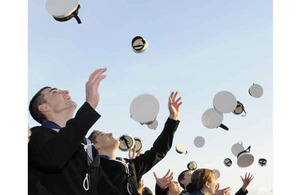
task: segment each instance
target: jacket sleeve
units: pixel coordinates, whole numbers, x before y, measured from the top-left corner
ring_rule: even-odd
[[[244,192],[242,188],[240,188],[238,192],[235,193],[235,195],[245,195],[249,192],[247,190],[245,191]]]
[[[155,195],[167,195],[167,193],[169,189],[168,188],[164,189],[164,190],[160,188],[157,184],[156,182],[155,191]]]
[[[143,174],[147,172],[161,160],[165,157],[167,153],[170,149],[172,145],[174,134],[178,126],[180,121],[178,120],[176,121],[172,119],[168,118],[165,124],[163,131],[155,141],[151,149],[142,154],[138,157],[132,160],[134,164],[136,172],[137,181],[139,182]]]
[[[86,101],[80,109],[79,109],[74,118],[71,119],[67,122],[65,127],[60,129],[59,133],[53,133],[52,130],[46,129],[39,127],[33,128],[28,148],[29,164],[49,172],[61,170],[78,148],[81,142],[84,138],[87,132],[100,117],[100,116]]]

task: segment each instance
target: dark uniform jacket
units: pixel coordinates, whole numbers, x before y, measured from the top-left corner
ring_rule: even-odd
[[[163,190],[164,189],[161,189],[156,183],[155,190],[155,194],[158,195],[166,195],[169,189],[167,188]],[[202,195],[202,193],[201,192],[197,192],[189,193],[187,191],[183,190],[180,194],[181,195],[186,195],[190,194],[191,195]],[[242,190],[244,189],[240,188],[238,192],[235,193],[235,195],[245,195],[249,192],[247,190],[245,191]]]
[[[99,161],[93,161],[92,166],[88,166],[87,154],[81,144],[87,132],[100,117],[100,115],[86,102],[78,111],[73,119],[71,119],[67,122],[66,127],[62,128],[58,132],[51,129],[39,126],[31,129],[32,133],[28,147],[29,185],[29,194],[38,194],[69,195],[102,195],[101,190],[103,189],[109,194],[121,194],[119,190],[111,184],[100,165],[100,158],[96,159]],[[83,187],[83,182],[88,172],[89,174],[89,189],[87,192]]]
[[[172,145],[174,134],[179,124],[178,120],[176,121],[168,118],[165,124],[164,128],[162,132],[159,136],[154,143],[152,148],[134,159],[124,159],[124,163],[118,162],[120,161],[110,159],[109,157],[105,157],[101,156],[101,165],[113,184],[119,187],[120,191],[125,192],[128,194],[137,195],[137,185],[140,181],[143,175],[146,173],[161,160],[165,157],[167,153],[170,149]],[[124,166],[125,163],[128,166]]]
[[[237,191],[235,195],[246,195],[248,192],[248,190],[244,191],[243,190],[241,187],[238,192]]]

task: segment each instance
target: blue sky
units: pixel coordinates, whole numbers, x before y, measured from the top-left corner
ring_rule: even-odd
[[[146,149],[151,147],[152,143],[159,134],[168,115],[167,104],[168,96],[172,90],[179,90],[183,103],[180,116],[181,123],[175,135],[173,147],[164,160],[144,176],[144,184],[154,190],[153,170],[162,176],[169,168],[174,171],[175,179],[189,161],[195,160],[199,167],[215,168],[221,171],[220,183],[222,187],[230,186],[234,192],[243,184],[239,176],[248,171],[252,172],[255,178],[249,187],[249,191],[255,192],[264,191],[272,190],[272,108],[273,80],[272,43],[272,1],[268,0],[260,1],[256,0],[250,1],[229,0],[225,1],[153,1],[149,2],[127,1],[91,1],[81,1],[79,15],[83,23],[78,25],[74,19],[62,23],[55,21],[45,8],[46,1],[28,2],[29,13],[28,24],[28,102],[37,90],[46,85],[69,90],[72,97],[78,104],[78,109],[85,100],[85,84],[91,72],[99,67],[108,67],[107,77],[101,84],[99,90],[102,98],[96,110],[103,116],[92,128],[112,132],[116,138],[125,133],[142,138]],[[205,110],[212,107],[212,100],[215,94],[223,90],[231,91],[245,106],[248,114],[245,118],[228,113],[224,117],[224,123],[231,129],[227,132],[220,129],[206,129],[201,122],[201,116]],[[158,129],[154,131],[138,124],[129,117],[129,106],[134,97],[144,93],[150,93],[160,101],[160,111],[157,119],[159,123]],[[246,146],[251,145],[251,151],[255,158],[253,165],[245,169],[237,167],[235,158],[231,153],[231,145],[242,140]],[[143,36],[149,43],[148,49],[142,54],[135,54],[131,48],[131,39],[137,35]],[[258,99],[251,97],[247,92],[252,83],[258,83],[264,87],[264,95]],[[177,143],[186,143],[189,153],[185,156],[176,153],[174,147]],[[199,149],[193,146],[193,139],[197,136],[203,136],[206,140],[204,147]],[[256,161],[263,157],[268,159],[268,167],[260,167]],[[223,159],[230,157],[234,163],[229,169],[223,165]],[[29,116],[29,126],[38,125]],[[125,152],[119,152],[119,156],[127,157]]]

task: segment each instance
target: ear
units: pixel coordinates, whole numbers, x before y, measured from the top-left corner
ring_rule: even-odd
[[[211,182],[207,181],[205,183],[206,188],[210,188],[210,183]]]
[[[38,110],[41,112],[45,112],[49,111],[50,107],[46,104],[44,104],[46,103],[42,104],[38,106]]]

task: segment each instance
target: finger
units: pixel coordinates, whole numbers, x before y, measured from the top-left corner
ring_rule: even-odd
[[[158,177],[156,173],[154,171],[153,174],[156,180],[158,180]]]
[[[244,180],[242,176],[240,176],[242,180],[243,182]]]
[[[178,110],[182,104],[182,102],[180,102],[177,106]]]
[[[173,172],[171,172],[170,176],[167,176],[166,179],[170,180],[168,179],[173,178]]]
[[[171,170],[169,168],[168,172],[164,175],[164,177],[168,177],[166,176],[169,174]]]
[[[170,178],[166,180],[169,181],[171,181],[169,182],[173,181],[173,176]]]
[[[101,81],[102,80],[107,77],[105,76],[107,75],[102,75],[100,76],[94,80],[93,84],[96,84],[97,87]]]
[[[251,173],[250,178],[253,178],[253,174],[252,175]]]
[[[130,148],[129,151],[129,159],[132,159],[132,153]]]
[[[174,92],[172,91],[169,98],[172,99],[172,98],[174,94]]]
[[[133,149],[133,158],[135,158],[136,153],[136,149],[134,147]]]
[[[137,157],[139,157],[141,153],[142,150],[139,150],[136,156]]]
[[[180,101],[182,97],[179,97],[175,102],[176,106],[177,105],[179,101]]]
[[[169,106],[173,104],[173,101],[170,97],[169,100]]]
[[[92,82],[96,81],[98,78],[104,76],[103,74],[107,69],[108,68],[103,68],[99,70],[94,76],[95,77],[91,79],[93,79]]]
[[[94,78],[95,74],[101,70],[103,68],[99,68],[95,70],[90,76],[88,82],[90,82],[94,79],[91,78]]]
[[[89,79],[89,82],[92,82],[90,83],[94,82],[97,77],[102,74],[108,69],[106,68],[98,68],[100,69],[96,69],[91,75]]]
[[[174,101],[175,101],[178,94],[178,92],[177,90],[173,98],[171,99]]]

